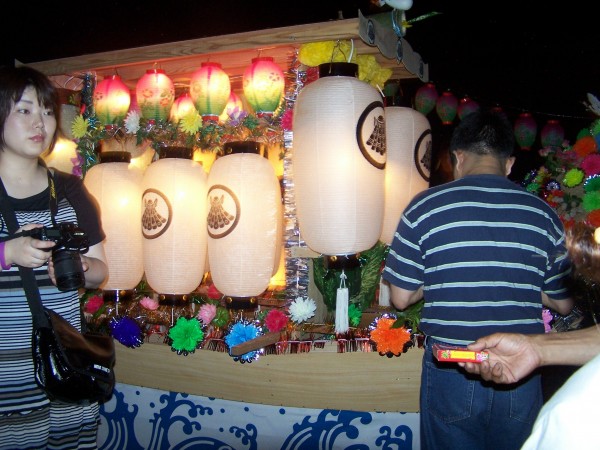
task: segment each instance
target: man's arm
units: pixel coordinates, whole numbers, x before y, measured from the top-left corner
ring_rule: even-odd
[[[402,310],[406,309],[409,306],[417,302],[423,298],[423,289],[421,286],[418,290],[414,291],[405,290],[390,283],[390,290],[391,302],[397,309]]]

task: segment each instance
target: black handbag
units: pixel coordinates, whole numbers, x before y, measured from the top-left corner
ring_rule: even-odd
[[[85,319],[82,314],[82,333],[56,312],[43,307],[33,269],[18,266],[32,315],[33,330],[32,335],[32,353],[35,371],[35,380],[50,400],[74,404],[87,404],[91,402],[103,402],[111,397],[115,383],[114,365],[115,361],[115,350],[114,341],[111,336],[87,332]],[[0,179],[0,203],[2,216],[12,234],[9,239],[16,237],[15,232],[18,228],[16,217],[7,196],[5,189]],[[52,176],[48,176],[51,183],[51,192],[55,193]]]

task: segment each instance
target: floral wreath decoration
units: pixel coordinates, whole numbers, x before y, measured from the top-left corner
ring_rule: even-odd
[[[389,312],[378,317],[373,321],[369,327],[370,333],[370,340],[375,343],[377,352],[382,356],[386,356],[390,358],[394,356],[399,356],[413,346],[412,337],[412,330],[399,324],[397,316]]]

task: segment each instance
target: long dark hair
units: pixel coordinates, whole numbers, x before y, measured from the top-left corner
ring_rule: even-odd
[[[52,150],[57,139],[60,121],[60,104],[58,91],[47,76],[35,69],[25,66],[16,67],[2,66],[0,69],[0,148],[4,148],[5,144],[4,135],[4,129],[6,121],[13,107],[21,98],[26,88],[31,87],[35,89],[39,103],[45,108],[52,110],[57,122],[57,126],[50,144],[50,150]]]

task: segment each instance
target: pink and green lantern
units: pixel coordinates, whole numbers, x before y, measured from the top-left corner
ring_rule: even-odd
[[[438,93],[433,83],[429,82],[422,86],[418,89],[415,95],[415,108],[420,112],[425,115],[429,114],[435,108],[438,97]]]
[[[285,84],[284,74],[280,67],[275,63],[273,57],[258,57],[252,59],[252,63],[245,71],[243,75],[243,90],[247,101],[250,105],[257,116],[272,115],[280,105],[284,90]]]
[[[453,93],[449,91],[445,91],[437,100],[436,105],[436,111],[439,117],[444,125],[451,125],[457,115],[458,101],[456,97]]]
[[[213,62],[206,62],[201,64],[201,67],[195,71],[191,78],[190,85],[190,95],[197,109],[204,121],[210,121],[217,122],[219,117],[224,110],[229,100],[231,90],[231,86],[229,77],[220,64]]]
[[[479,104],[468,96],[464,96],[460,101],[457,108],[457,113],[460,120],[461,120],[469,114],[478,110],[479,108]]]
[[[560,123],[558,119],[549,119],[545,125],[542,129],[540,134],[541,142],[543,148],[550,147],[561,147],[563,142],[565,133],[564,129]]]
[[[171,109],[175,96],[175,90],[172,80],[166,75],[164,70],[160,69],[149,69],[138,81],[136,87],[136,98],[141,117],[149,120],[160,121],[167,121],[170,115]]]
[[[111,75],[106,77],[100,82],[99,82],[94,90],[93,101],[95,112],[98,119],[104,126],[109,126],[117,124],[125,119],[131,101],[129,88],[124,84],[119,75]]]
[[[516,141],[522,150],[530,150],[535,140],[537,133],[537,124],[530,112],[522,112],[516,120],[514,126],[514,133]]]

